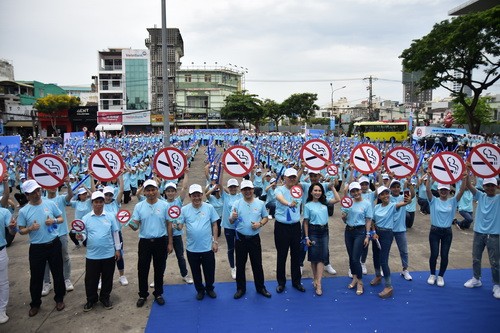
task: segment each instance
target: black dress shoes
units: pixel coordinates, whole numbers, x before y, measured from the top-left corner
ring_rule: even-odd
[[[276,288],[276,292],[278,293],[282,293],[284,291],[285,287],[284,285],[278,285]]]
[[[294,288],[301,292],[305,292],[306,291],[302,284],[296,284],[292,286],[294,287]]]
[[[240,299],[245,293],[246,292],[240,289],[238,289],[234,295],[234,299]]]
[[[264,288],[259,291],[257,292],[267,298],[271,298],[272,295],[268,292],[266,288]]]

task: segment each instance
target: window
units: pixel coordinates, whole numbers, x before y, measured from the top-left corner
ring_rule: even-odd
[[[211,82],[211,75],[209,74],[205,74],[205,82]]]
[[[185,82],[191,82],[192,79],[191,74],[186,74],[185,77]]]

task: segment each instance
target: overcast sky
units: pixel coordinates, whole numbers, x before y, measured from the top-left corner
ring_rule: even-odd
[[[373,93],[385,99],[402,101],[401,61],[398,57],[411,41],[427,34],[435,23],[449,18],[448,11],[466,0],[218,0],[167,0],[167,26],[179,28],[184,41],[183,65],[196,65],[231,64],[247,68],[246,89],[262,99],[269,98],[280,102],[293,93],[309,92],[318,94],[318,105],[330,104],[332,82],[334,88],[347,87],[335,92],[334,98],[345,97],[353,104],[366,100],[368,95],[364,78],[371,75],[378,79],[373,86]],[[16,80],[34,80],[62,85],[91,84],[91,76],[97,75],[97,51],[112,47],[145,48],[144,40],[148,37],[147,28],[161,25],[161,0],[141,0],[2,0],[0,26],[0,58],[14,62]],[[438,91],[435,95],[446,97],[447,91]]]

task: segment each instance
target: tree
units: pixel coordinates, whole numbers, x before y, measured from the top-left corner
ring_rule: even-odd
[[[254,125],[257,131],[258,131],[260,124],[264,118],[263,115],[262,101],[256,97],[258,95],[251,94],[247,94],[246,91],[238,91],[226,97],[225,101],[226,105],[221,110],[221,117],[232,120],[236,120],[242,123],[244,130],[246,121]]]
[[[314,117],[315,113],[315,110],[319,110],[319,106],[315,104],[317,98],[317,94],[309,93],[296,93],[298,94],[293,94],[284,101],[281,104],[283,114],[292,119],[296,119],[298,117],[303,118],[307,124],[308,118]]]
[[[474,114],[474,121],[476,121],[483,125],[492,123],[492,109],[490,105],[491,98],[487,96],[483,97],[480,97],[477,103]],[[461,124],[467,124],[467,116],[466,111],[463,105],[459,103],[455,103],[453,107],[454,111],[453,113],[453,117],[456,123]],[[466,101],[469,105],[471,102],[471,98],[466,98]]]
[[[80,105],[80,100],[78,97],[66,95],[47,95],[47,96],[37,99],[33,107],[40,113],[42,113],[50,119],[53,130],[54,128],[54,133],[57,133],[56,122],[57,124],[57,118],[61,116],[61,111],[67,110]]]
[[[443,87],[451,92],[456,101],[464,107],[466,121],[472,133],[479,133],[481,123],[475,115],[475,111],[481,94],[500,79],[499,73],[500,61],[500,5],[489,10],[461,16],[435,24],[430,33],[420,39],[414,40],[409,48],[404,50],[400,56],[403,60],[404,71],[422,71],[423,75],[418,84],[421,90]],[[460,90],[456,92],[448,86],[449,82],[459,84]],[[464,90],[468,86],[473,92],[472,98],[468,100]],[[473,78],[473,71],[483,71],[482,78]],[[457,71],[461,76],[455,75]]]
[[[274,100],[266,99],[265,99],[262,104],[262,105],[265,115],[271,119],[272,119],[275,124],[276,128],[276,131],[279,131],[279,123],[285,116],[281,107],[279,103],[275,102]]]

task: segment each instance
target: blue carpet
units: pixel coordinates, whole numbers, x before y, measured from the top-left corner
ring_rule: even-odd
[[[247,292],[244,297],[238,300],[233,299],[236,287],[235,282],[217,283],[215,287],[218,296],[215,300],[207,297],[201,301],[195,300],[195,288],[191,285],[166,285],[164,295],[167,303],[163,307],[153,304],[147,325],[146,332],[296,332],[393,332],[397,330],[404,332],[498,332],[499,325],[500,301],[492,296],[491,269],[483,269],[483,287],[470,289],[463,287],[463,283],[471,277],[472,269],[448,270],[445,275],[445,287],[430,286],[426,282],[429,272],[412,272],[413,281],[407,282],[396,273],[392,275],[394,290],[393,298],[382,300],[377,295],[383,288],[382,284],[376,287],[368,286],[372,276],[364,276],[365,294],[358,296],[346,287],[351,280],[347,277],[329,277],[323,279],[323,296],[319,297],[314,295],[311,279],[302,279],[307,293],[302,293],[292,288],[289,280],[285,292],[281,294],[275,293],[276,281],[266,281],[266,288],[273,294],[270,300],[256,293],[252,280],[247,283]],[[252,273],[247,271],[247,277]]]

